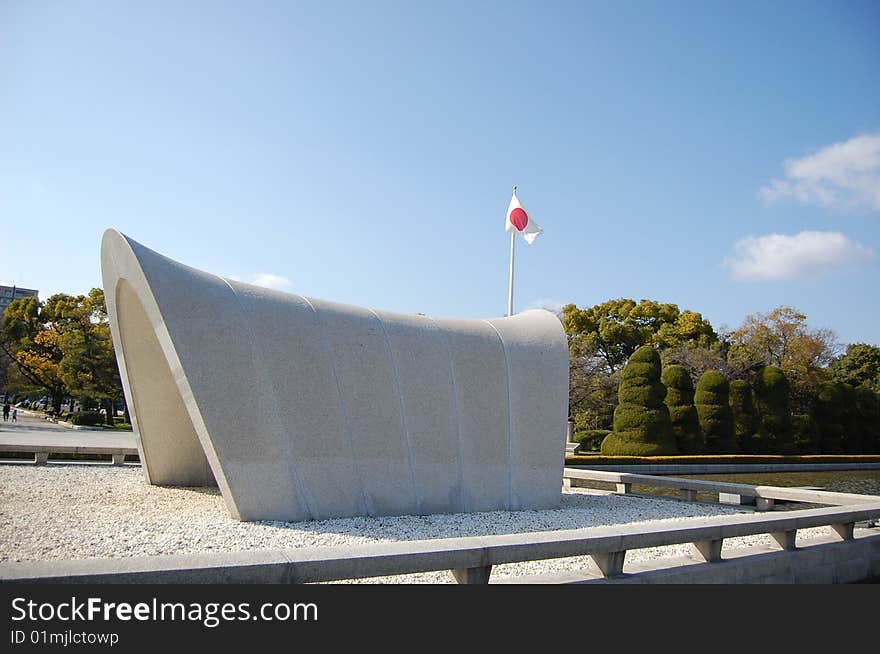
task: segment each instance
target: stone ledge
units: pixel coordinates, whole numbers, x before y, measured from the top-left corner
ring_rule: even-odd
[[[499,584],[748,584],[766,583],[789,584],[845,584],[862,582],[880,576],[880,529],[856,529],[856,539],[848,541],[837,541],[832,535],[799,541],[797,550],[782,550],[771,547],[753,547],[724,550],[722,562],[704,563],[690,557],[671,557],[623,564],[623,575],[607,579],[593,571],[557,573],[522,577],[514,577],[490,581]]]

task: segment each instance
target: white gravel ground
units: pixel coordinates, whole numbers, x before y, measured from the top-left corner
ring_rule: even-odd
[[[373,518],[355,518],[305,522],[238,522],[231,518],[217,489],[159,487],[146,485],[141,468],[98,465],[0,465],[0,562],[145,556],[164,554],[332,546],[382,541],[397,541],[555,530],[692,518],[741,512],[735,507],[613,495],[581,488],[564,489],[561,508],[554,510]],[[493,571],[493,579],[571,570],[582,570],[590,566],[589,556],[497,566]],[[411,583],[447,583],[453,581],[449,571],[368,579],[372,582]],[[628,551],[627,560],[643,560],[689,554],[690,544]],[[770,544],[769,535],[725,540],[724,548]],[[829,533],[828,527],[799,531],[799,538]]]

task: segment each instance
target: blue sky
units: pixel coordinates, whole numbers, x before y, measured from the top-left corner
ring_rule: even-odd
[[[835,329],[842,342],[880,342],[880,2],[326,2],[0,1],[0,279],[52,292],[83,292],[100,284],[99,247],[102,230],[112,226],[165,255],[213,273],[268,283],[292,292],[365,306],[442,316],[489,317],[506,312],[509,240],[502,229],[512,186],[545,233],[531,246],[517,244],[516,308],[573,302],[584,307],[613,297],[653,298],[702,312],[716,327],[738,325],[747,314],[785,304],[804,310],[812,327]]]

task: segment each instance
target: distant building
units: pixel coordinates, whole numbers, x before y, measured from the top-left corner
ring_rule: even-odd
[[[0,315],[1,317],[6,308],[13,300],[31,296],[38,297],[38,290],[25,288],[16,286],[10,286],[0,285]]]

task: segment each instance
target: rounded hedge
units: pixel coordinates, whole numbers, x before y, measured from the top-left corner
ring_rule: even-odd
[[[713,454],[734,454],[740,451],[735,437],[732,413],[729,404],[729,384],[723,374],[714,370],[710,370],[703,373],[698,382],[694,399],[700,425],[703,433],[706,450]]]
[[[679,452],[686,454],[696,454],[704,451],[703,437],[696,409],[694,405],[694,388],[689,372],[681,365],[671,365],[663,368],[661,379],[667,390],[665,400],[669,412],[673,430]]]
[[[839,454],[844,452],[844,437],[842,399],[840,385],[834,382],[825,382],[820,385],[816,397],[814,408],[815,419],[820,433],[820,444],[821,452],[827,454]]]
[[[633,385],[621,386],[618,391],[618,397],[619,403],[635,404],[655,408],[663,405],[665,397],[667,393],[667,388],[660,382],[654,383],[646,383],[642,385]]]
[[[768,444],[772,446],[776,454],[792,454],[796,452],[789,399],[789,384],[785,373],[779,368],[775,366],[766,366],[759,371],[755,379],[754,392],[756,405],[761,419],[760,432],[763,438],[768,439]]]
[[[760,421],[755,405],[751,387],[746,380],[733,380],[729,386],[729,403],[733,416],[734,434],[742,452],[752,454],[769,453],[772,449],[759,431]]]
[[[792,424],[795,444],[799,452],[805,454],[816,454],[820,452],[820,431],[813,416],[804,414],[792,414]]]
[[[880,396],[868,387],[858,387],[856,391],[856,404],[862,431],[862,439],[863,453],[880,453]]]
[[[859,415],[856,399],[855,389],[849,383],[840,383],[843,414],[842,415],[842,423],[844,430],[844,443],[843,441],[844,452],[848,454],[857,454],[863,452],[863,436],[862,431],[863,425]]]
[[[615,410],[613,421],[614,430],[602,440],[601,451],[603,455],[619,456],[624,455],[637,456],[665,455],[678,453],[668,410],[663,401],[666,394],[666,387],[660,382],[661,372],[660,357],[651,346],[641,346],[630,358],[622,373],[618,393],[619,403]]]

